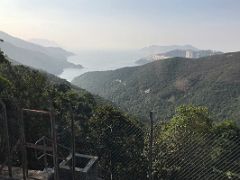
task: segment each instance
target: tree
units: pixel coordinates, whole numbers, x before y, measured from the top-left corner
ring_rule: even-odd
[[[93,151],[99,156],[100,160],[100,166],[103,171],[104,169],[104,179],[142,179],[146,178],[146,174],[144,174],[144,169],[142,166],[144,161],[143,159],[144,137],[143,131],[141,129],[137,124],[130,120],[123,114],[116,109],[110,106],[104,106],[98,108],[93,116],[90,120],[90,124],[91,140],[93,144]]]
[[[0,77],[0,94],[4,93],[5,90],[5,92],[10,90],[12,85],[10,81],[5,78],[1,76]]]
[[[203,107],[189,105],[191,106],[181,106],[177,108],[176,113],[171,120],[164,125],[156,127],[157,134],[155,138],[155,144],[154,148],[155,158],[154,164],[155,176],[156,179],[195,179],[197,175],[200,179],[216,179],[220,178],[227,179],[231,179],[239,176],[239,167],[238,163],[240,160],[236,155],[234,160],[233,156],[240,153],[240,129],[235,123],[226,120],[220,123],[214,123],[219,121],[211,119],[207,108]]]
[[[184,177],[178,177],[178,175],[184,174],[186,170],[192,171],[190,167],[197,169],[202,167],[200,163],[196,163],[195,160],[203,155],[199,152],[204,150],[204,137],[201,135],[211,131],[212,125],[212,121],[209,115],[207,108],[203,107],[188,106],[184,105],[176,109],[176,113],[170,121],[164,125],[162,125],[155,130],[160,131],[155,138],[155,144],[154,148],[155,158],[154,164],[155,178],[164,178],[168,179],[181,178],[186,178]]]
[[[240,130],[236,123],[230,120],[225,120],[225,121],[215,124],[214,129],[213,127],[213,132],[215,136],[213,144],[215,145],[212,149],[211,155],[212,159],[212,165],[214,168],[216,172],[215,176],[212,177],[214,178],[218,178],[219,177],[227,179],[232,179],[239,178],[240,174],[240,163],[239,165],[240,159],[239,155],[240,153]]]

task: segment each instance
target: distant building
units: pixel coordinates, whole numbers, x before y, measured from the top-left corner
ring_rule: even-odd
[[[193,51],[191,51],[187,50],[185,56],[187,58],[193,58]]]

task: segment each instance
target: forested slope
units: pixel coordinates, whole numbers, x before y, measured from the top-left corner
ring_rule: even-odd
[[[112,101],[118,105],[123,109],[142,117],[148,116],[148,112],[152,110],[157,113],[157,115],[161,120],[166,119],[172,115],[176,107],[183,104],[191,104],[207,106],[218,118],[231,118],[236,120],[240,116],[239,112],[240,100],[240,55],[239,51],[234,53],[229,53],[196,59],[174,58],[153,62],[142,66],[125,68],[112,71],[98,72],[90,72],[82,75],[73,80],[74,84],[91,92]]]

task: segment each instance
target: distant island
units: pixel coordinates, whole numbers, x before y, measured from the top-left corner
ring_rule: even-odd
[[[146,64],[155,61],[160,60],[177,57],[188,58],[193,58],[193,59],[210,56],[220,54],[224,53],[223,52],[212,50],[201,50],[192,46],[193,45],[182,45],[162,46],[158,46],[155,45],[147,47],[141,49],[142,54],[146,55],[136,61],[135,60],[135,64],[140,65]]]

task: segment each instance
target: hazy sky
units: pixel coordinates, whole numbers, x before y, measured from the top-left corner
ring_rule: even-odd
[[[54,41],[66,48],[73,49],[129,49],[140,48],[154,44],[162,45],[181,44],[191,44],[200,48],[208,48],[227,51],[233,51],[240,50],[240,0],[0,0],[0,30],[25,39],[42,38]]]

